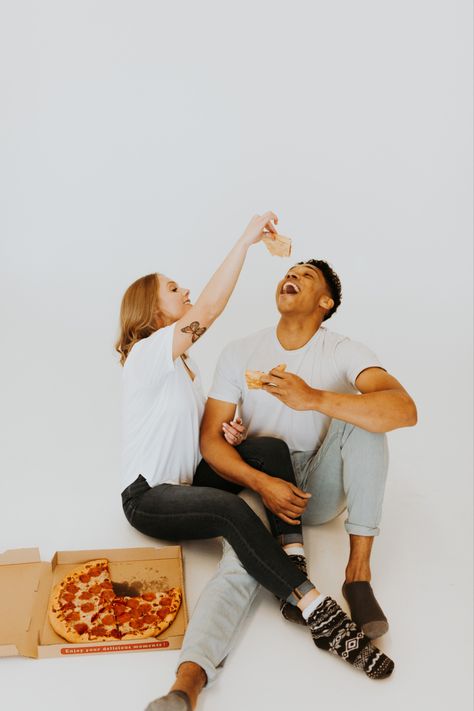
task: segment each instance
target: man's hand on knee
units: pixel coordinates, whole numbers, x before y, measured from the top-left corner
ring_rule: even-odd
[[[259,482],[258,491],[265,506],[284,521],[292,525],[297,525],[301,523],[300,517],[303,514],[311,494],[304,492],[295,485],[282,479],[266,475],[264,475]]]

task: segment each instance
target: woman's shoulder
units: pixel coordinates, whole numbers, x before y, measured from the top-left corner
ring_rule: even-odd
[[[171,325],[164,327],[158,329],[145,338],[140,339],[135,345],[132,350],[136,350],[138,353],[153,349],[156,349],[162,347],[170,340],[172,340],[174,332],[175,324],[171,324]]]
[[[174,328],[174,324],[158,329],[148,336],[137,341],[131,349],[124,365],[124,370],[132,370],[136,367],[140,368],[150,360],[156,365],[157,361],[161,361],[171,368],[173,364],[172,357],[172,347]]]

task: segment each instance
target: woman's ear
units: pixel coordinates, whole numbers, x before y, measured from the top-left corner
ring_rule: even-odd
[[[165,320],[163,316],[159,310],[157,309],[154,313],[154,326],[158,329],[163,328],[166,324],[165,325]]]

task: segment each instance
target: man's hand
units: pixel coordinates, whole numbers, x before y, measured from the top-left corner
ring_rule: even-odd
[[[267,376],[261,376],[264,390],[281,401],[289,407],[296,410],[307,410],[312,409],[314,390],[301,378],[295,374],[273,368]]]
[[[297,525],[301,523],[300,517],[304,511],[311,494],[304,492],[295,485],[284,480],[267,475],[264,475],[259,482],[258,491],[265,506],[284,521],[292,525]]]
[[[225,422],[222,423],[222,428],[225,440],[230,444],[234,446],[240,445],[246,438],[247,434],[247,430],[243,424],[241,418],[239,417],[229,423]]]
[[[273,369],[268,376],[261,376],[264,390],[290,407],[296,410],[313,410],[329,417],[339,419],[371,432],[387,432],[397,428],[416,425],[417,419],[417,410],[414,402],[402,385],[391,375],[379,366],[372,366],[361,371],[354,382],[360,394],[333,392],[312,388],[304,381],[294,374]]]

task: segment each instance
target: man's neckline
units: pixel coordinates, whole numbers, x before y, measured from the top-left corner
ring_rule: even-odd
[[[320,333],[324,328],[323,326],[319,326],[315,333],[311,337],[305,344],[298,348],[294,349],[287,349],[283,346],[279,340],[277,333],[277,325],[273,329],[273,336],[279,348],[283,351],[287,353],[295,353],[306,349],[318,338]]]

